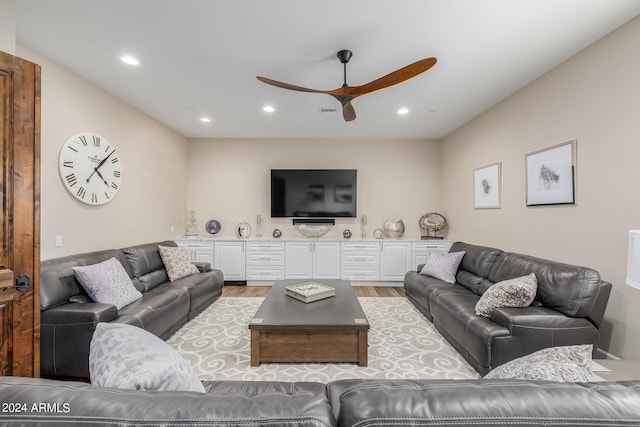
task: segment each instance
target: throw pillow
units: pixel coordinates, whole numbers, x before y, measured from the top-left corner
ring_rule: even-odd
[[[530,305],[534,300],[537,290],[537,280],[535,274],[531,272],[528,276],[524,276],[499,282],[489,287],[478,301],[475,308],[476,314],[480,316],[491,317],[494,309],[498,307],[525,307]]]
[[[588,382],[593,380],[592,363],[592,353],[593,345],[584,345],[566,346],[547,348],[517,359],[512,360],[490,371],[484,378],[489,379],[505,379],[538,380],[569,382]]]
[[[90,344],[89,365],[91,384],[99,386],[137,390],[166,391],[186,391],[205,392],[204,387],[186,360],[165,342],[148,331],[132,325],[102,322],[97,325]]]
[[[443,253],[430,253],[427,258],[423,268],[420,272],[420,274],[431,276],[449,283],[455,283],[455,279],[456,273],[465,253],[463,250],[459,252]]]
[[[90,298],[95,302],[115,305],[118,310],[127,305],[141,298],[142,294],[136,289],[123,266],[114,256],[112,258],[97,264],[86,266],[71,267],[80,284],[87,293]]]
[[[186,248],[180,247],[174,247],[158,246],[161,258],[166,269],[170,281],[174,281],[180,278],[199,273],[199,271],[195,265],[190,261],[188,252],[187,252]]]

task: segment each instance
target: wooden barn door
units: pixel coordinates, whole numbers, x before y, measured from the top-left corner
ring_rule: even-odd
[[[0,374],[7,375],[36,377],[40,376],[40,317],[39,294],[40,258],[40,213],[39,209],[40,189],[40,66],[0,51],[0,162],[2,169],[0,176],[0,200],[2,204],[0,217]]]

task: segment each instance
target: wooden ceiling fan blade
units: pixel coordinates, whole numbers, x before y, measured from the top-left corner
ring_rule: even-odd
[[[348,122],[352,121],[356,119],[356,114],[351,102],[346,102],[348,103],[343,104],[343,117],[346,122]]]
[[[437,61],[436,57],[432,57],[417,61],[375,80],[363,85],[350,87],[346,88],[348,94],[355,96],[361,95],[401,83],[426,71],[433,67]]]
[[[281,82],[261,76],[255,77],[260,81],[267,84],[285,89],[293,90],[297,91],[315,93],[328,93],[328,91],[319,90],[307,88],[286,83]]]

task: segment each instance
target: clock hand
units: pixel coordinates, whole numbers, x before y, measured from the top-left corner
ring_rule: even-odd
[[[114,148],[111,153],[107,156],[95,167],[95,171],[97,171],[107,160],[116,150]]]
[[[97,168],[93,171],[97,173],[99,177],[100,177],[107,187],[109,187],[109,184],[108,183],[102,175],[98,170]]]

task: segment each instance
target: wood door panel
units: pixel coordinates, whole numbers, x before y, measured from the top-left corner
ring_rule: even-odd
[[[0,219],[1,238],[0,265],[13,271],[15,277],[28,276],[31,287],[25,292],[12,291],[12,298],[9,313],[11,322],[11,376],[39,376],[40,307],[39,302],[40,239],[40,66],[0,51],[0,138],[2,162],[2,213]]]

